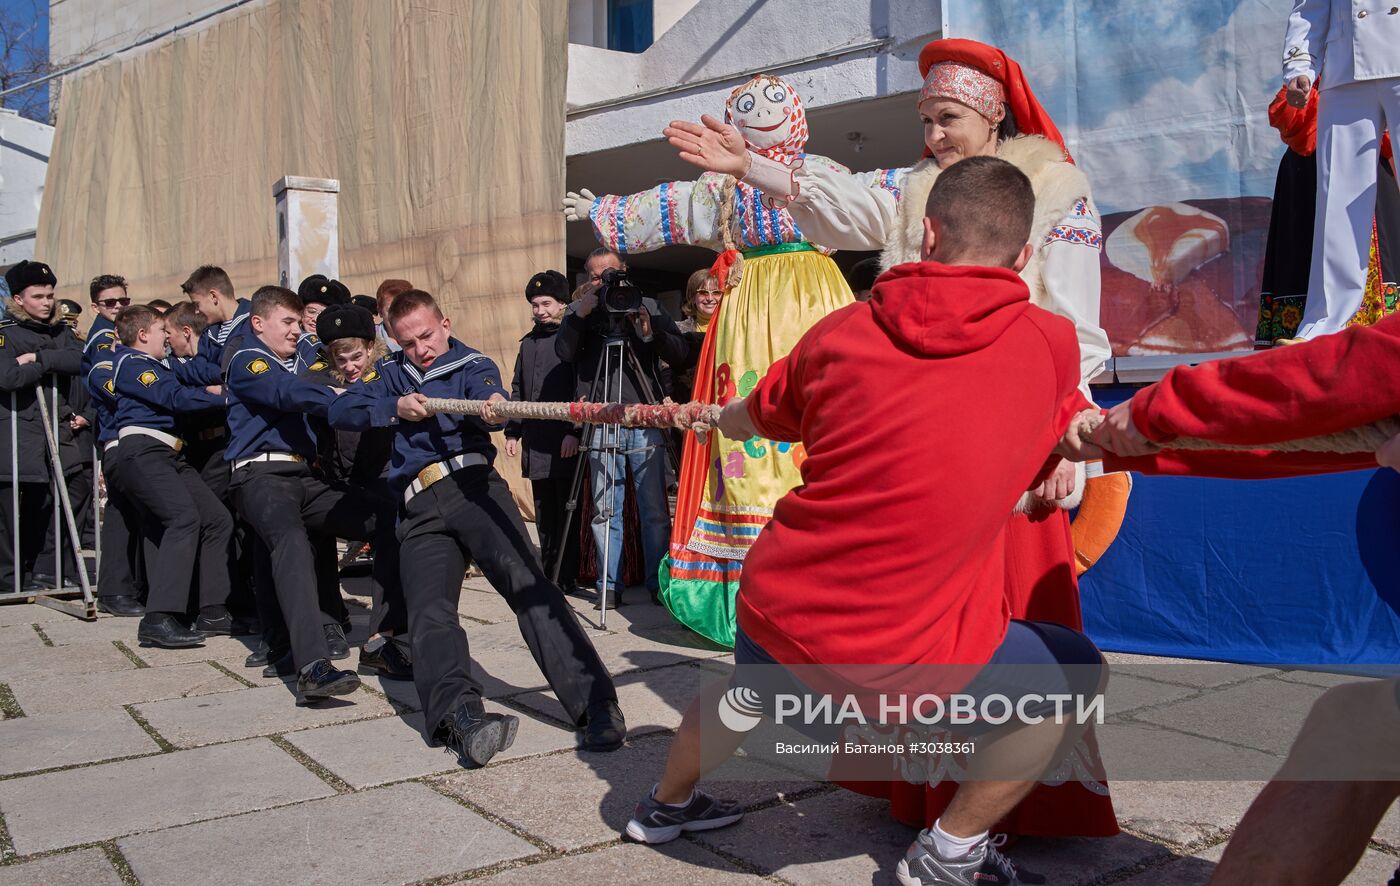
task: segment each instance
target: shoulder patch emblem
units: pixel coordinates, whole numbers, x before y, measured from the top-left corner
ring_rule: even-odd
[[[107,343],[97,345],[97,350],[113,350],[113,345],[109,342]]]
[[[0,347],[4,347],[4,335],[0,333]]]
[[[484,384],[487,386],[496,386],[495,382],[492,378],[488,377],[484,379]]]
[[[323,359],[319,359],[308,367],[309,371],[320,371],[325,369],[328,367],[328,363]]]
[[[115,395],[115,389],[113,379],[109,379],[104,382],[103,387],[109,394]]]
[[[257,358],[248,363],[247,370],[254,374],[260,374],[269,370],[269,365],[265,359],[261,358]]]
[[[377,369],[370,369],[362,378],[362,382],[371,382],[377,380],[380,376]]]
[[[156,372],[152,370],[145,370],[138,377],[139,382],[145,386],[149,386],[153,384],[158,380],[158,376]]]

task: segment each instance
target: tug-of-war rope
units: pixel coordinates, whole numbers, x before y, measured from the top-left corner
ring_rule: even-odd
[[[717,423],[720,407],[700,402],[626,405],[580,402],[544,403],[540,402],[496,401],[491,404],[494,414],[503,419],[552,420],[583,424],[613,424],[636,428],[711,428]],[[1258,450],[1348,453],[1374,452],[1390,439],[1400,434],[1400,418],[1386,418],[1371,424],[1326,435],[1262,444],[1230,444],[1194,438],[1178,438],[1164,445],[1165,449],[1204,450]],[[430,413],[477,415],[487,401],[428,398],[425,406]],[[1102,415],[1086,413],[1075,419],[1081,437],[1087,440],[1103,420]]]

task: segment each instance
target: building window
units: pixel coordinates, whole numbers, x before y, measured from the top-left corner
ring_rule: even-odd
[[[607,0],[608,49],[634,53],[641,53],[653,43],[653,0]]]

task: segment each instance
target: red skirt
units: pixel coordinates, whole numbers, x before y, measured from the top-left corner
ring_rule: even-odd
[[[1007,572],[1007,595],[1012,618],[1054,622],[1076,629],[1083,629],[1068,512],[1057,510],[1032,518],[1020,514],[1013,516],[1006,533]],[[1060,837],[1113,836],[1120,831],[1106,781],[1092,783],[1068,781],[1058,785],[1040,785],[992,830],[1020,836]],[[890,800],[892,817],[913,827],[930,827],[956,793],[957,783],[945,782],[932,786],[901,781],[846,783],[842,785],[858,793]],[[1095,771],[1100,767],[1095,736],[1091,729],[1083,740]]]

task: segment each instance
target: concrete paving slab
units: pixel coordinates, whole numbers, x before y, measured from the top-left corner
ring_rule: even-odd
[[[1212,781],[1188,782],[1133,781],[1120,780],[1111,782],[1112,795],[1120,824],[1124,827],[1162,842],[1184,847],[1222,838],[1234,829],[1264,782],[1228,782]]]
[[[1164,866],[1153,868],[1123,882],[1137,886],[1206,886],[1228,844],[1222,842],[1198,854],[1174,861]],[[1368,849],[1356,866],[1342,882],[1340,886],[1380,886],[1387,883],[1400,865],[1400,858]]]
[[[1131,870],[1137,866],[1168,858],[1172,855],[1167,848],[1129,834],[1122,833],[1109,838],[1025,839],[1017,842],[1007,853],[1014,863],[1046,878],[1048,883],[1063,884],[1098,882],[1111,875]]]
[[[1183,699],[1196,694],[1199,690],[1175,684],[1168,684],[1113,671],[1106,693],[1105,710],[1110,716]]]
[[[89,646],[65,647],[43,647],[26,651],[24,655],[7,656],[0,659],[0,682],[8,682],[22,677],[33,676],[98,673],[133,669],[137,666],[111,643],[100,643]]]
[[[17,654],[22,654],[32,650],[45,648],[46,646],[38,632],[29,624],[8,626],[0,626],[0,648],[12,650]]]
[[[450,799],[421,784],[404,784],[126,838],[118,844],[143,886],[186,886],[193,871],[218,871],[220,884],[256,886],[263,884],[399,884],[447,876],[537,854],[537,848]],[[372,823],[373,837],[366,840],[364,829]]]
[[[0,756],[0,776],[159,752],[160,747],[123,709],[115,709],[45,714],[0,721],[0,745],[5,751]]]
[[[0,867],[0,886],[87,886],[121,886],[122,880],[101,849],[92,848],[43,858],[28,862]]]
[[[446,789],[561,850],[570,850],[618,838],[640,797],[649,791],[661,771],[671,741],[655,736],[635,742],[621,752],[560,754],[529,761],[497,765],[474,771],[464,771],[438,780]],[[734,781],[719,786],[726,795],[753,804],[813,787],[811,782],[777,782],[767,770],[754,770],[754,781]]]
[[[119,640],[133,647],[136,645],[136,634],[140,619],[112,617],[100,618],[92,623],[69,617],[67,620],[40,625],[44,632],[56,646],[69,646],[93,643],[109,643],[114,640]]]
[[[1123,673],[1168,682],[1205,688],[1216,687],[1277,673],[1279,669],[1222,662],[1108,652],[1104,655],[1116,673]]]
[[[193,698],[174,699],[137,705],[136,710],[164,737],[177,747],[186,748],[343,722],[367,719],[392,713],[392,708],[382,699],[362,690],[312,706],[296,706],[294,693],[287,686],[277,685]]]
[[[894,870],[917,832],[891,819],[887,803],[839,790],[827,794],[752,813],[732,827],[693,834],[696,841],[736,858],[767,874],[798,884],[894,883]]]
[[[1300,669],[1293,670],[1282,670],[1276,675],[1276,679],[1293,682],[1325,688],[1351,683],[1376,679],[1372,677],[1316,670]]]
[[[247,655],[253,642],[253,638],[208,637],[202,646],[182,649],[170,649],[140,646],[135,639],[135,630],[133,626],[132,637],[124,642],[137,657],[150,666],[161,666],[202,661],[229,659]]]
[[[1170,726],[1188,732],[1224,740],[1276,754],[1285,754],[1313,703],[1323,690],[1313,686],[1276,680],[1256,680],[1244,685],[1219,689],[1201,696],[1140,713],[1135,719]]]
[[[285,738],[314,760],[357,789],[434,774],[452,773],[463,769],[454,753],[440,746],[429,746],[424,739],[421,712],[401,717],[392,717],[290,733]],[[521,720],[513,746],[493,759],[493,765],[512,759],[574,748],[576,742],[574,733],[488,701],[485,706],[489,712],[513,714]]]
[[[95,674],[60,676],[33,675],[12,680],[9,685],[16,699],[28,716],[95,709],[173,698],[193,697],[243,688],[241,684],[205,662],[156,668],[144,668]]]
[[[0,604],[0,626],[8,626],[38,623],[43,624],[55,623],[62,621],[80,621],[73,616],[52,608],[30,603]]]
[[[415,684],[410,680],[394,680],[377,677],[361,676],[362,680],[366,686],[385,695],[394,709],[399,713],[404,713],[421,710],[421,705]]]
[[[713,671],[686,664],[681,664],[650,670],[624,674],[615,681],[620,706],[627,721],[629,737],[657,731],[672,730],[678,727],[685,709],[703,686],[727,679]],[[566,715],[553,692],[518,695],[512,701],[561,719]]]
[[[209,747],[20,778],[0,782],[0,806],[17,852],[27,854],[328,796],[335,791],[284,751],[264,738]]]
[[[668,844],[648,846],[629,843],[579,855],[519,867],[471,881],[474,886],[536,886],[543,883],[563,883],[616,884],[641,882],[639,872],[645,871],[645,881],[673,886],[737,886],[754,883],[753,875],[744,873],[704,848],[682,839]]]
[[[1239,747],[1214,739],[1185,734],[1147,723],[1110,722],[1096,731],[1101,756],[1110,781],[1130,780],[1178,782],[1214,780],[1224,782],[1264,781],[1273,777],[1282,761],[1282,757],[1262,751]]]
[[[516,616],[500,595],[492,589],[484,591],[464,588],[459,598],[458,613],[475,622],[483,622],[487,624],[516,623]],[[469,631],[473,625],[467,624]]]

